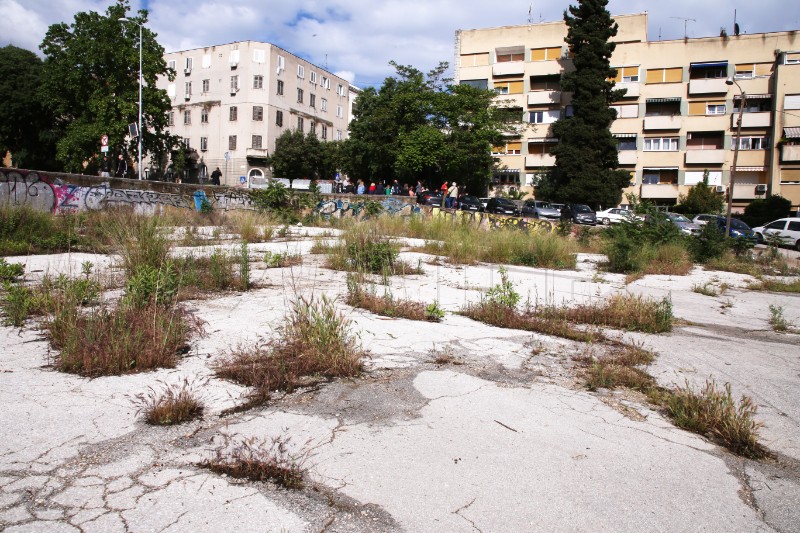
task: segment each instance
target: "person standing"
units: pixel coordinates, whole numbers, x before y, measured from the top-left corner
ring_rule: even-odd
[[[365,192],[365,186],[363,180],[358,179],[360,180],[357,181],[357,186],[356,193],[359,195],[363,195]]]
[[[447,208],[449,209],[454,207],[455,201],[458,196],[458,187],[456,182],[453,182],[451,186],[447,189]]]
[[[116,173],[116,177],[122,178],[126,177],[127,171],[127,163],[123,155],[124,154],[118,154],[118,163]]]
[[[441,205],[442,207],[446,207],[447,192],[448,192],[449,186],[449,182],[445,181],[440,188],[441,195],[442,197],[441,201]]]
[[[100,177],[111,177],[111,170],[112,166],[111,162],[108,157],[109,156],[104,156],[103,160],[101,163],[101,170]]]
[[[221,184],[220,179],[222,175],[222,174],[220,170],[218,166],[211,174],[211,184],[213,185],[217,185],[217,186]]]

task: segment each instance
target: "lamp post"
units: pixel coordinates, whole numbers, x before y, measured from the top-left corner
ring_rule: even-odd
[[[138,25],[139,29],[139,86],[138,109],[138,163],[137,167],[138,175],[138,179],[142,181],[142,88],[143,84],[142,65],[142,24],[128,18],[123,17],[123,18],[118,19],[123,22],[130,22]]]
[[[729,183],[729,194],[726,217],[726,224],[725,235],[727,238],[730,234],[731,218],[731,212],[735,180],[735,175],[740,145],[740,136],[741,132],[743,111],[746,103],[746,93],[732,76],[726,79],[726,85],[736,85],[740,92],[741,98],[740,107],[738,116],[734,150],[733,164],[731,168],[731,173]]]

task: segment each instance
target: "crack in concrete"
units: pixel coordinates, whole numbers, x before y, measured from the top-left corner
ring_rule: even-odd
[[[473,529],[481,533],[482,533],[482,529],[478,528],[474,521],[467,517],[461,514],[461,512],[469,508],[478,499],[475,496],[470,502],[460,507],[451,513],[456,515],[468,522],[469,522]]]

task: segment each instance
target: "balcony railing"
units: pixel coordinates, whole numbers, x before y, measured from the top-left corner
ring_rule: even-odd
[[[800,161],[800,145],[782,145],[782,162],[791,162]]]
[[[677,130],[681,128],[682,117],[678,115],[670,115],[668,116],[646,116],[644,120],[644,130]]]
[[[742,114],[742,128],[765,127],[769,127],[771,124],[771,112],[756,112],[750,113],[746,112]],[[731,127],[734,128],[737,126],[738,112],[734,112],[731,116]]]
[[[725,78],[715,78],[713,79],[698,79],[690,80],[689,85],[689,94],[692,95],[727,93],[728,89]]]
[[[723,164],[725,160],[726,151],[721,149],[715,150],[700,149],[696,150],[687,150],[685,154],[685,160],[686,164]]]
[[[556,160],[555,156],[550,154],[530,154],[525,156],[525,166],[529,168],[540,167],[550,167],[555,166]]]
[[[668,199],[678,199],[678,186],[674,184],[643,184],[641,190],[641,198]]]
[[[494,76],[517,75],[523,75],[525,66],[524,62],[518,61],[512,61],[510,62],[495,63],[492,67],[492,72]]]
[[[621,82],[615,84],[614,89],[617,90],[622,89],[626,89],[627,91],[624,98],[633,97],[640,97],[640,83],[636,82]]]
[[[528,105],[536,105],[559,104],[561,100],[561,91],[534,91],[528,93]]]
[[[638,159],[637,150],[623,150],[618,152],[618,161],[620,165],[635,165]]]

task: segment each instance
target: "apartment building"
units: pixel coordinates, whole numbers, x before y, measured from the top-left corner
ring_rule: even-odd
[[[708,171],[710,184],[721,194],[725,194],[734,171],[733,207],[740,209],[754,199],[777,193],[791,200],[794,207],[800,206],[800,44],[794,31],[660,41],[647,41],[647,13],[614,17],[619,27],[611,66],[617,69],[616,87],[627,89],[625,96],[613,104],[618,116],[610,129],[619,142],[619,165],[631,172],[631,186],[625,190],[662,205],[671,205]],[[561,74],[574,68],[564,40],[568,32],[564,21],[516,26],[456,31],[455,77],[458,82],[498,91],[497,104],[518,109],[525,123],[519,135],[509,136],[505,144],[492,149],[503,165],[494,178],[495,185],[516,185],[529,192],[543,173],[556,164],[551,152],[559,141],[552,134],[551,123],[570,114],[570,94],[560,91]],[[741,109],[741,134],[737,136],[737,123]],[[734,170],[735,145],[740,148]]]
[[[347,81],[270,43],[250,40],[165,54],[166,63],[177,73],[174,82],[162,77],[157,86],[165,90],[172,102],[168,127],[172,133],[181,137],[195,162],[195,172],[204,165],[209,175],[218,166],[223,173],[222,183],[226,185],[262,184],[271,174],[264,160],[275,148],[275,141],[286,129],[296,129],[307,133],[313,130],[322,141],[341,140],[347,137],[352,91]]]

